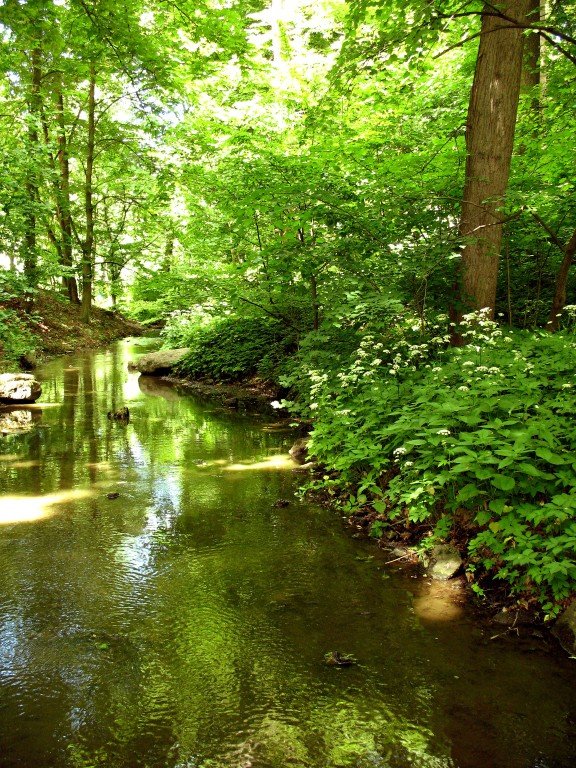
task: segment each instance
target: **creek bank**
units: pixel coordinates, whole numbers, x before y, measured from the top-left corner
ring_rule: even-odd
[[[378,546],[387,551],[391,559],[387,562],[397,568],[407,569],[424,584],[414,608],[423,618],[432,620],[440,611],[445,618],[449,615],[457,616],[465,604],[473,612],[477,623],[485,628],[491,640],[512,638],[525,644],[527,650],[544,650],[551,653],[559,650],[552,622],[545,623],[532,604],[525,606],[511,598],[502,584],[494,584],[486,591],[487,597],[480,602],[463,573],[466,563],[459,542],[439,545],[433,548],[423,560],[418,556],[416,544],[426,535],[426,530],[412,531],[399,521],[390,537],[379,540]],[[183,378],[172,373],[168,375],[139,377],[142,391],[160,386],[165,389],[219,401],[224,407],[240,410],[280,414],[270,404],[281,397],[279,388],[256,377],[240,382],[229,383]],[[300,431],[295,430],[295,442],[289,452],[298,469],[315,470],[315,464],[308,461],[306,434],[311,425],[302,423]],[[371,538],[369,532],[371,525],[378,517],[375,511],[367,510],[349,518],[347,523],[356,529],[355,538]],[[565,650],[573,644],[576,653],[576,607],[573,625],[561,619],[555,625],[573,629],[563,629],[563,637],[569,637],[561,643]],[[326,496],[320,500],[333,507],[335,498]],[[573,635],[566,634],[573,630]]]
[[[204,379],[192,379],[179,375],[176,370],[178,364],[189,351],[187,347],[177,349],[164,349],[145,354],[129,364],[129,370],[141,372],[140,387],[143,391],[158,389],[156,382],[164,382],[183,394],[192,394],[201,398],[219,401],[224,407],[236,410],[264,413],[277,413],[276,409],[272,406],[272,402],[280,397],[280,391],[278,387],[256,376],[239,381],[227,382]]]
[[[398,521],[385,537],[375,539],[370,533],[371,524],[379,517],[374,510],[358,511],[344,519],[346,527],[354,529],[353,538],[371,542],[385,553],[384,565],[393,570],[402,572],[420,584],[415,600],[415,612],[424,619],[432,619],[440,611],[446,616],[457,615],[465,609],[490,640],[504,642],[509,641],[518,644],[528,652],[537,651],[561,655],[563,650],[576,657],[576,601],[569,604],[556,621],[546,621],[534,602],[513,598],[502,582],[493,582],[485,588],[485,597],[479,598],[472,590],[469,575],[463,573],[466,562],[462,554],[464,550],[453,544],[445,544],[432,548],[426,556],[419,553],[419,544],[426,533],[422,530],[417,532]],[[334,505],[334,499],[321,494],[318,500],[327,505]]]
[[[240,382],[229,383],[204,380],[193,380],[171,374],[158,377],[161,381],[169,383],[183,394],[192,394],[202,399],[219,402],[223,407],[241,411],[274,415],[280,420],[285,419],[285,413],[279,414],[277,410],[272,406],[272,402],[280,397],[279,389],[268,382],[256,377]]]
[[[50,358],[74,353],[78,351],[103,347],[114,341],[130,336],[143,335],[145,329],[139,324],[129,320],[114,311],[93,307],[90,324],[81,321],[81,308],[60,295],[41,290],[34,296],[34,303],[32,307],[22,298],[14,298],[7,302],[0,304],[0,309],[5,308],[16,312],[21,325],[27,331],[26,349],[21,349],[17,352],[10,348],[0,349],[0,371],[12,371],[20,367],[28,371]]]

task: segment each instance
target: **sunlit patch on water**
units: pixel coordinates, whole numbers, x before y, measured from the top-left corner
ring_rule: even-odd
[[[78,489],[72,489],[63,492],[40,496],[12,496],[6,495],[0,496],[0,525],[28,522],[33,522],[53,516],[57,511],[57,505],[93,496],[93,491]]]
[[[40,466],[41,462],[37,460],[20,461],[16,460],[11,463],[11,468],[24,469],[31,468]]]
[[[422,585],[422,590],[414,600],[413,607],[416,615],[425,622],[451,622],[463,616],[464,611],[462,603],[463,595],[463,588],[459,582],[452,582],[432,581],[431,583]]]
[[[251,462],[244,462],[228,464],[224,467],[225,471],[235,471],[276,470],[290,470],[294,469],[296,465],[287,452],[286,454],[273,455],[262,460]]]
[[[5,455],[0,455],[0,462],[8,463],[12,462],[17,461],[22,458],[20,454],[3,454]]]

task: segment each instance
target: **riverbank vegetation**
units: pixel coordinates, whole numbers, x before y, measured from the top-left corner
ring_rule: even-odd
[[[263,379],[279,386],[279,405],[311,427],[310,451],[321,469],[311,484],[352,515],[367,515],[374,536],[407,537],[425,550],[439,540],[453,540],[465,557],[468,579],[479,595],[503,584],[512,599],[538,605],[546,616],[554,616],[576,591],[576,431],[574,423],[576,281],[571,267],[576,249],[576,207],[574,194],[576,6],[573,2],[539,4],[536,0],[407,2],[318,2],[151,3],[7,2],[2,5],[0,226],[2,258],[0,306],[3,350],[13,361],[35,344],[23,315],[33,317],[40,290],[58,294],[96,328],[94,300],[145,324],[162,326],[166,346],[191,348],[180,374],[215,380]]]

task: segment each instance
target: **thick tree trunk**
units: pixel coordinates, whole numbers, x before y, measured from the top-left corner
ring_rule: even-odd
[[[96,78],[95,65],[91,62],[90,69],[88,103],[88,126],[85,183],[85,207],[86,227],[85,238],[82,244],[82,290],[81,319],[86,323],[90,322],[93,294],[94,248],[94,219],[93,182],[95,139],[95,111],[96,103],[95,94]]]
[[[467,119],[467,163],[460,226],[460,233],[465,244],[462,252],[457,301],[454,314],[458,318],[463,312],[488,308],[493,316],[494,311],[502,230],[501,210],[508,182],[521,81],[523,57],[523,32],[509,21],[495,14],[493,4],[486,4],[483,14],[479,48]],[[508,0],[497,5],[505,17],[524,22],[530,0]]]

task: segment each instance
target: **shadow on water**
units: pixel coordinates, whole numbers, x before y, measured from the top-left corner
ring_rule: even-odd
[[[300,501],[295,494],[300,479],[286,455],[291,436],[267,422],[176,395],[172,389],[127,371],[128,361],[145,350],[126,340],[107,351],[55,361],[42,369],[44,393],[32,428],[0,439],[0,765],[4,768],[85,768],[89,766],[161,768],[409,767],[436,768],[568,768],[576,763],[576,669],[570,660],[498,640],[494,641],[470,620],[454,585],[432,586],[389,571],[379,550],[346,536],[335,513]],[[353,656],[359,663],[344,669],[324,664],[324,655],[332,650]],[[105,415],[127,405],[130,423],[111,422]]]

